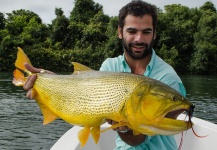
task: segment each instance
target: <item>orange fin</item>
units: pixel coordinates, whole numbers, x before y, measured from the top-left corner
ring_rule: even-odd
[[[23,86],[25,84],[26,80],[25,75],[22,73],[28,73],[26,74],[31,75],[31,71],[30,73],[25,67],[24,64],[27,63],[31,65],[32,65],[29,59],[22,49],[18,47],[17,60],[16,58],[15,65],[17,68],[13,73],[14,78],[12,82],[14,85],[19,86]],[[24,72],[21,72],[22,71]]]
[[[31,94],[34,99],[37,99],[37,101],[36,101],[38,104],[40,108],[43,115],[44,120],[43,123],[44,125],[48,124],[52,122],[58,118],[59,117],[54,114],[54,112],[53,114],[51,110],[42,103],[41,102],[41,98],[37,93],[37,92],[34,88],[31,90]]]
[[[57,119],[58,117],[51,112],[48,108],[44,107],[42,107],[40,106],[42,112],[44,117],[44,121],[43,124],[45,125],[50,123]]]
[[[16,58],[15,66],[20,69],[28,73],[30,72],[25,68],[24,64],[26,63],[32,66],[32,65],[28,57],[20,47],[18,47],[17,60]]]
[[[74,67],[74,72],[72,73],[77,74],[78,74],[82,72],[91,71],[95,71],[90,68],[84,65],[77,62],[72,62],[72,63]]]
[[[38,105],[39,105],[44,118],[43,124],[45,125],[50,123],[58,118],[57,116],[53,114],[50,110],[41,103],[38,101],[37,100]]]
[[[81,147],[83,147],[86,143],[89,137],[90,131],[90,127],[84,127],[83,129],[79,131],[78,136],[79,142],[80,140]]]
[[[90,132],[91,132],[93,138],[96,144],[97,144],[100,137],[100,126],[96,126],[98,127],[93,127]]]
[[[14,69],[13,75],[14,77],[12,83],[17,86],[23,86],[25,84],[26,80],[26,79],[23,73],[17,69],[15,71]]]
[[[133,130],[133,134],[136,135],[142,134],[138,132],[134,130]]]

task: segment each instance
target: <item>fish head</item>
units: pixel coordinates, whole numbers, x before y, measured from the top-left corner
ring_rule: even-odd
[[[144,82],[138,85],[136,89],[133,91],[129,100],[127,100],[125,110],[124,108],[124,113],[128,120],[130,125],[129,127],[133,129],[135,133],[140,133],[148,135],[154,135],[158,134],[163,135],[173,135],[179,133],[192,127],[193,125],[190,119],[188,121],[182,120],[177,120],[177,118],[182,112],[186,111],[191,119],[194,107],[194,106],[188,99],[184,97],[178,92],[169,86],[158,81],[152,82]]]

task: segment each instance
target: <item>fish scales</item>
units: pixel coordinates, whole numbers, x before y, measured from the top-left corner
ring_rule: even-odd
[[[129,97],[131,93],[139,83],[143,81],[141,77],[136,78],[132,78],[130,74],[123,73],[115,74],[108,72],[93,72],[91,73],[84,73],[76,75],[63,76],[59,75],[54,75],[40,74],[37,79],[35,85],[35,89],[38,89],[37,93],[44,93],[40,95],[45,96],[41,99],[47,99],[46,103],[55,111],[61,111],[65,115],[73,116],[74,117],[78,116],[78,118],[82,114],[88,118],[107,117],[119,113],[126,101]],[[117,82],[117,77],[118,79],[121,82]],[[75,86],[68,86],[73,85]]]
[[[112,126],[108,129],[124,126],[127,126],[132,129],[134,134],[157,135],[155,134],[168,135],[177,134],[190,128],[194,125],[189,118],[189,121],[175,119],[182,111],[186,111],[190,119],[191,118],[194,106],[188,99],[184,97],[178,92],[162,82],[139,75],[126,73],[110,72],[105,72],[95,71],[79,63],[73,62],[75,72],[71,75],[54,75],[43,73],[38,73],[37,78],[32,89],[32,96],[39,105],[44,117],[44,124],[48,124],[58,118],[60,118],[71,124],[85,127],[78,132],[78,138],[82,146],[84,146],[88,139],[89,133],[91,133],[96,143],[97,143],[100,136],[100,125],[105,122],[106,119],[111,119],[119,123]],[[26,81],[23,71],[29,75],[33,74],[27,70],[24,65],[26,63],[30,65],[32,64],[21,48],[18,48],[17,58],[14,66],[18,67],[14,71],[14,75],[13,84],[17,86],[23,86]]]

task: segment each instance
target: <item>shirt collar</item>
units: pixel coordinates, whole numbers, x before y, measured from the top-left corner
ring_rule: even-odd
[[[145,76],[149,77],[154,65],[155,60],[156,56],[156,54],[154,50],[152,48],[152,54],[151,59],[149,63],[146,68],[146,71],[144,73]]]
[[[145,76],[149,76],[153,68],[156,56],[156,54],[154,50],[152,48],[152,54],[151,59],[149,63],[146,68],[146,71],[144,73]],[[131,70],[126,61],[124,55],[125,55],[124,53],[121,61],[122,61],[123,68],[123,72],[131,72]]]

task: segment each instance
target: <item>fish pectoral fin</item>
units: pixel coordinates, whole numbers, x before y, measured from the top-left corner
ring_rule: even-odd
[[[81,145],[82,148],[86,143],[88,139],[90,132],[90,127],[84,127],[83,129],[79,131],[78,136],[79,141]]]
[[[134,130],[133,131],[133,135],[137,135],[141,134],[141,133]]]
[[[108,128],[105,129],[100,131],[100,133],[107,131],[111,129],[117,128],[123,126],[127,126],[129,124],[126,122],[120,122],[118,123],[113,125]]]
[[[95,142],[97,144],[100,137],[100,126],[96,126],[98,127],[92,127],[91,131],[90,131]]]

